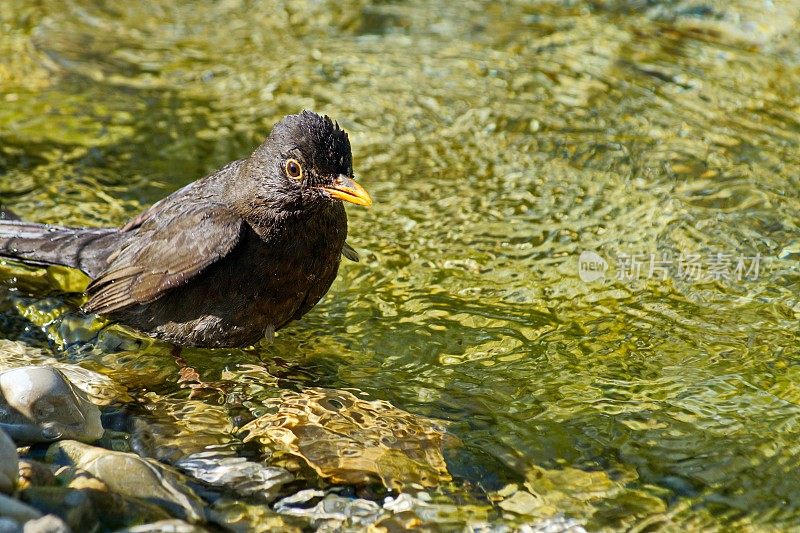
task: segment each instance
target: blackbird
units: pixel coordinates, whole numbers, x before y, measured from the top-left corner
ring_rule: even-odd
[[[178,346],[219,347],[250,346],[308,312],[327,292],[337,274],[341,256],[358,261],[357,253],[346,243],[347,219],[342,201],[369,207],[373,200],[353,178],[351,147],[346,132],[328,117],[305,111],[282,119],[248,159],[237,160],[167,196],[119,228],[71,228],[16,220],[8,210],[0,215],[0,256],[33,265],[63,265],[80,269],[92,279],[86,290],[85,311],[98,314]]]

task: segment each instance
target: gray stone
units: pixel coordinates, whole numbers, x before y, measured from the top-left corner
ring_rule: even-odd
[[[673,2],[652,3],[653,7],[647,10],[648,17],[662,21],[668,21],[680,28],[691,28],[713,30],[721,33],[730,39],[739,40],[756,45],[764,46],[788,33],[793,29],[800,14],[800,2],[793,0],[778,2],[754,2],[750,0],[681,0]]]
[[[541,496],[536,495],[524,490],[518,490],[497,505],[507,511],[523,515],[531,515],[539,508],[543,506],[545,502]]]
[[[355,524],[364,525],[372,524],[382,516],[382,509],[376,502],[357,498],[348,498],[314,489],[307,489],[280,500],[275,504],[274,509],[277,513],[307,518],[315,522],[320,521],[336,521],[341,522],[348,520]],[[309,504],[321,497],[313,506]]]
[[[165,520],[152,523],[135,526],[118,531],[115,533],[198,533],[205,532],[206,530],[181,520],[174,519],[170,520]]]
[[[0,430],[0,491],[7,494],[13,492],[18,480],[19,470],[19,459],[15,444],[9,436],[4,431]]]
[[[23,530],[19,523],[12,519],[4,517],[0,517],[0,533],[23,533]]]
[[[193,522],[204,522],[204,510],[205,504],[186,484],[186,478],[179,473],[155,461],[129,453],[111,451],[74,441],[59,441],[48,447],[47,458],[53,462],[79,467],[105,483],[112,492],[122,495],[141,499],[157,505],[169,511],[173,516]]]
[[[518,529],[519,533],[587,533],[587,531],[578,521],[560,516],[555,516],[530,524],[523,525]]]
[[[19,523],[24,523],[30,520],[36,519],[41,517],[43,514],[36,509],[16,499],[0,494],[0,516],[12,519]]]
[[[97,529],[101,522],[88,492],[64,487],[32,487],[21,492],[21,497],[29,504],[44,514],[53,514],[64,520],[73,531],[93,531]]]
[[[221,455],[213,452],[200,452],[189,456],[176,462],[175,466],[193,477],[213,486],[228,488],[243,496],[257,496],[269,501],[275,498],[283,485],[295,479],[285,468],[273,467],[250,461],[242,457]]]
[[[58,369],[45,366],[30,366],[10,370],[0,373],[0,427],[6,431],[18,445],[52,441],[64,438],[91,442],[100,438],[103,433],[99,409],[87,399],[85,393],[73,386]]]
[[[25,523],[23,529],[23,533],[70,533],[71,531],[69,527],[62,519],[57,516],[52,514],[48,514],[38,519],[31,520]]]
[[[61,371],[74,386],[84,391],[95,405],[107,405],[114,401],[133,401],[127,393],[127,388],[108,377],[95,371],[84,368],[78,365],[66,363],[55,358],[39,349],[18,341],[0,339],[0,372],[28,366],[45,366],[55,368]]]
[[[78,476],[66,487],[33,487],[22,492],[21,496],[33,506],[45,513],[51,513],[63,518],[74,531],[93,531],[100,525],[105,530],[114,530],[131,526],[145,522],[156,522],[172,518],[164,508],[139,498],[130,497],[110,492],[105,484],[96,478]]]

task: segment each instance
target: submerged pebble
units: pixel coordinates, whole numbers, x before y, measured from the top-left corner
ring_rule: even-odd
[[[237,533],[247,533],[253,531],[274,531],[284,533],[300,533],[308,530],[306,521],[297,518],[280,515],[265,505],[253,504],[239,498],[232,498],[222,497],[214,502],[209,511],[211,521],[227,530]]]
[[[60,370],[46,366],[29,366],[10,370],[0,373],[0,427],[8,433],[18,445],[52,441],[63,438],[92,442],[102,437],[103,431],[100,419],[100,411],[86,396],[81,390],[73,386]]]
[[[214,452],[201,452],[187,457],[176,462],[175,466],[195,478],[215,487],[223,487],[244,496],[255,496],[269,501],[273,499],[283,485],[294,480],[294,476],[285,469],[277,467],[273,467],[250,461],[242,457],[232,456],[222,456]]]
[[[19,458],[15,444],[5,431],[0,430],[0,492],[7,493],[12,493],[18,481],[19,473]]]
[[[343,390],[311,388],[301,392],[283,391],[279,397],[265,400],[265,407],[271,411],[245,426],[248,435],[245,440],[257,439],[270,450],[282,451],[305,460],[318,474],[335,482],[360,484],[379,481],[389,488],[400,490],[407,485],[415,483],[424,486],[432,486],[451,479],[442,453],[445,431],[438,422],[400,410],[384,400],[367,401]]]
[[[24,524],[23,533],[70,533],[70,527],[60,518],[52,514],[48,514],[40,518],[31,520]]]
[[[116,531],[116,533],[205,533],[207,530],[181,520],[175,519],[169,519],[130,527]]]
[[[23,523],[41,517],[42,513],[38,510],[18,500],[5,495],[0,494],[0,516],[9,518],[19,523]]]
[[[47,456],[51,461],[81,468],[102,481],[111,491],[121,495],[142,499],[162,507],[168,511],[172,516],[194,522],[203,521],[205,503],[188,487],[186,477],[155,461],[143,458],[131,453],[111,451],[74,441],[59,441],[48,447]]]
[[[327,494],[321,490],[307,489],[279,501],[275,504],[275,509],[278,513],[296,516],[302,516],[310,519],[315,522],[322,521],[342,521],[349,520],[356,524],[365,525],[373,523],[381,516],[382,510],[378,504],[369,500],[343,497],[332,493]]]
[[[99,528],[112,530],[145,522],[153,522],[172,518],[170,514],[159,506],[141,499],[123,496],[109,491],[102,483],[86,483],[86,478],[75,478],[80,481],[67,486],[41,487],[34,487],[23,492],[22,497],[33,506],[42,511],[60,516],[74,531],[93,531]]]
[[[531,524],[525,524],[518,529],[519,533],[587,533],[587,530],[576,520],[559,516],[542,520]]]

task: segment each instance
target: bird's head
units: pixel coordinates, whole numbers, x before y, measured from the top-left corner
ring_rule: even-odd
[[[246,171],[258,187],[258,197],[274,207],[279,203],[283,208],[300,209],[319,207],[344,201],[368,207],[372,202],[370,195],[353,178],[351,147],[347,134],[327,116],[321,116],[306,110],[299,114],[287,116],[276,125],[267,139],[251,156],[247,162]]]

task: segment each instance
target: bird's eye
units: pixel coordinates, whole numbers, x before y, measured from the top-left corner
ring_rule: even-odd
[[[301,179],[303,172],[302,167],[298,161],[294,159],[288,159],[285,164],[285,169],[287,176],[296,179]]]

